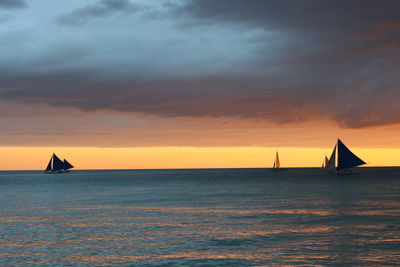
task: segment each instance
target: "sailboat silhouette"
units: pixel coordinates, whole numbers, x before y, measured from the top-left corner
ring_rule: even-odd
[[[352,168],[366,164],[366,163],[349,150],[343,143],[340,139],[338,139],[336,144],[330,157],[330,158],[326,164],[325,169],[326,167],[329,171],[330,170],[336,171],[337,174],[346,174],[351,173],[351,168]]]
[[[328,159],[326,155],[325,154],[325,158],[324,159],[321,167],[324,168],[326,168],[327,165],[329,160]]]
[[[47,173],[66,173],[71,171],[69,170],[75,167],[71,164],[65,159],[62,161],[59,159],[55,153],[54,152],[44,172]]]
[[[286,168],[281,168],[280,166],[280,162],[279,158],[278,151],[276,151],[276,155],[273,166],[271,170],[276,171],[283,171],[288,169]]]

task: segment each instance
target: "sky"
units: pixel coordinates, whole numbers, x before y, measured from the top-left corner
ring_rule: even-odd
[[[329,154],[339,136],[351,149],[358,150],[371,165],[400,165],[396,155],[400,148],[400,87],[400,3],[396,0],[305,1],[217,0],[0,0],[0,169],[43,169],[51,153],[60,151],[73,157],[68,159],[78,168],[128,168],[259,167],[271,165],[276,149],[281,150],[282,166],[319,166],[325,154]],[[28,167],[18,165],[21,156],[34,158]],[[106,161],[110,152],[112,156],[111,164]]]

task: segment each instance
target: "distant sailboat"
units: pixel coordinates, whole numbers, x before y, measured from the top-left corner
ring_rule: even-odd
[[[324,168],[326,168],[327,165],[329,160],[328,159],[326,155],[325,154],[325,158],[324,159],[321,167]]]
[[[273,166],[272,170],[276,171],[280,171],[287,170],[286,168],[280,168],[280,162],[279,158],[278,151],[276,151],[276,155]]]
[[[62,161],[58,158],[56,154],[53,153],[53,154],[49,162],[45,171],[45,173],[63,173],[70,172],[70,168],[71,169],[75,167],[71,164],[65,159]]]
[[[350,169],[359,166],[366,164],[366,163],[350,151],[343,143],[339,138],[330,157],[325,166],[325,168],[329,169],[330,170],[336,170],[337,173],[342,174],[351,173]]]

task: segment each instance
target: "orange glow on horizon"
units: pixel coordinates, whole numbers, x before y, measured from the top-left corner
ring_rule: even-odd
[[[120,148],[76,147],[0,147],[0,170],[41,170],[45,168],[53,152],[61,158],[66,158],[78,169],[152,169],[197,168],[250,168],[255,167],[268,168],[272,167],[276,148],[264,147],[154,147]],[[332,148],[297,148],[285,147],[278,149],[282,167],[320,167],[326,154],[329,158]],[[400,166],[400,149],[374,148],[357,148],[351,150],[371,166]]]

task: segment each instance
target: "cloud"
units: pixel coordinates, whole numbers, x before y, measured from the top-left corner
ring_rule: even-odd
[[[12,18],[13,20],[13,16],[9,15],[2,15],[4,16],[0,16],[0,24],[5,23],[11,20]]]
[[[47,30],[41,39],[36,34],[33,42],[15,42],[25,46],[10,54],[16,46],[0,39],[0,45],[7,46],[9,50],[0,64],[0,100],[28,104],[44,104],[54,107],[72,107],[88,113],[99,110],[158,115],[162,117],[231,117],[287,124],[291,124],[313,120],[330,120],[345,128],[359,128],[400,123],[398,98],[400,100],[400,55],[398,37],[400,21],[394,1],[334,1],[328,3],[317,1],[286,1],[192,0],[179,5],[166,5],[167,11],[162,9],[157,11],[169,15],[156,20],[140,17],[108,21],[110,27],[87,26],[94,34],[90,35],[75,28],[58,27],[53,36],[59,43],[49,42]],[[138,6],[127,1],[107,1],[103,0],[59,17],[61,23],[72,25],[84,24],[94,18],[137,10]]]
[[[22,8],[27,7],[27,4],[25,0],[1,0],[0,3],[0,9],[2,8],[9,9]]]
[[[293,35],[297,38],[312,39],[316,42],[332,42],[336,45],[351,46],[356,49],[360,47],[385,43],[390,43],[397,39],[400,29],[399,3],[395,0],[389,0],[385,1],[373,0],[364,1],[360,0],[344,1],[329,1],[328,3],[316,0],[300,1],[295,3],[289,0],[271,1],[255,0],[251,1],[231,0],[222,0],[218,1],[208,0],[189,0],[175,10],[177,14],[196,19],[198,24],[207,23],[241,25],[248,28],[261,28],[267,31],[284,32],[288,35]],[[357,36],[371,37],[372,42],[354,42]]]
[[[117,13],[130,13],[138,10],[141,8],[139,5],[132,3],[128,0],[101,0],[96,3],[82,8],[76,9],[66,14],[59,16],[57,20],[61,25],[70,25],[74,26],[83,25],[89,22],[93,19],[97,18],[110,16]]]
[[[362,77],[350,83],[340,82],[328,84],[309,77],[298,77],[292,74],[285,74],[278,78],[274,75],[272,77],[223,74],[192,78],[173,78],[154,80],[114,80],[86,78],[96,77],[96,73],[86,73],[79,75],[54,75],[23,77],[19,76],[17,80],[7,82],[14,88],[0,91],[0,98],[28,104],[46,104],[55,107],[74,107],[84,111],[107,110],[157,115],[164,117],[233,117],[271,121],[280,124],[296,123],[314,119],[328,119],[336,122],[343,127],[354,128],[400,123],[399,113],[400,109],[397,100],[400,96],[397,83],[393,82],[397,72]],[[342,78],[347,81],[351,74]]]

